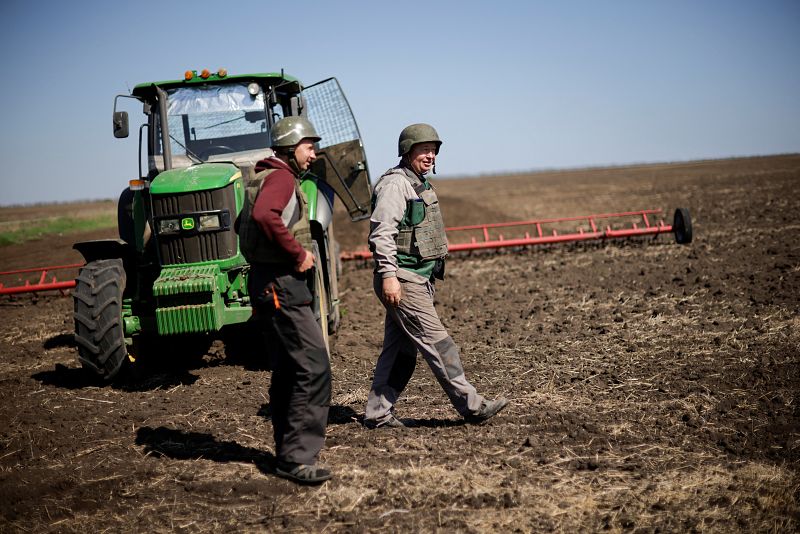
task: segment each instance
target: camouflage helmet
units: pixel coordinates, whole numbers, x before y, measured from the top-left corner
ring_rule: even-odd
[[[436,155],[442,144],[437,132],[431,125],[423,123],[418,123],[407,126],[400,134],[398,144],[398,156],[401,157],[408,153],[413,145],[426,142],[431,142],[436,143]]]
[[[271,148],[294,147],[304,139],[310,139],[316,142],[322,138],[318,135],[314,127],[309,120],[304,117],[298,116],[290,116],[281,119],[271,128]]]

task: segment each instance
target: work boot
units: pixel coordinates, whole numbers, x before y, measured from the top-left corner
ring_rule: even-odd
[[[332,474],[327,468],[317,465],[300,464],[278,460],[276,463],[276,474],[281,477],[290,480],[299,484],[310,485],[315,485],[320,484],[332,478]]]
[[[508,400],[502,397],[491,401],[484,400],[476,413],[467,415],[464,418],[468,423],[475,424],[483,423],[498,413],[508,405]]]
[[[401,420],[397,418],[391,413],[388,418],[380,422],[378,422],[371,420],[364,420],[364,424],[367,428],[371,429],[384,428],[405,428],[406,426]]]

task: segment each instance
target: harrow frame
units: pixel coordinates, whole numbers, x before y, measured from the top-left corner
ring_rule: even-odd
[[[573,242],[613,239],[673,233],[678,244],[690,243],[692,239],[691,220],[687,209],[679,208],[675,210],[672,224],[667,224],[661,219],[650,222],[664,211],[660,209],[654,209],[569,217],[458,226],[445,228],[450,242],[449,253]],[[75,279],[58,281],[55,275],[48,281],[48,272],[79,268],[85,265],[80,263],[0,272],[0,277],[18,276],[17,285],[7,286],[0,281],[0,295],[4,295],[53,290],[65,291],[75,287]],[[367,248],[353,251],[345,251],[340,254],[341,261],[369,260],[373,256]],[[523,236],[508,238],[498,230],[524,230]],[[23,280],[20,275],[38,273],[38,281],[33,283],[28,279]],[[565,232],[559,228],[567,224],[578,225],[575,230]],[[467,240],[457,240],[456,236],[468,235]]]
[[[661,219],[651,223],[652,216],[664,213],[659,209],[654,209],[558,218],[550,218],[522,221],[446,227],[449,243],[448,249],[450,253],[467,251],[551,244],[557,243],[624,238],[671,233],[675,233],[676,241],[680,244],[690,243],[692,238],[691,223],[688,210],[684,208],[677,208],[671,225],[667,224]],[[341,260],[367,260],[373,255],[365,248],[355,251],[342,253]],[[525,229],[523,236],[509,238],[497,231],[505,228],[517,230]],[[553,227],[566,223],[579,223],[575,230],[565,232]],[[472,234],[467,241],[453,239],[458,235],[465,234]]]

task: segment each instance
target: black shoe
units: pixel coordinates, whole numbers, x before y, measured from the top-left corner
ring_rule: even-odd
[[[498,413],[508,405],[508,400],[502,397],[491,401],[484,400],[480,408],[476,413],[467,415],[464,418],[468,423],[477,424],[483,423]]]
[[[312,485],[320,484],[332,478],[331,472],[326,468],[316,465],[300,464],[281,461],[276,462],[276,474],[281,477],[290,480],[299,484]]]
[[[364,420],[364,424],[367,428],[371,429],[384,428],[405,428],[406,424],[392,414],[389,418],[385,420],[380,422],[376,422],[372,420]]]

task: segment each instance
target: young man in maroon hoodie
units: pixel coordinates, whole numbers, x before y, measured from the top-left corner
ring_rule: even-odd
[[[312,124],[305,117],[282,118],[271,129],[271,143],[275,155],[260,161],[255,167],[256,177],[246,185],[245,202],[237,225],[241,251],[250,264],[248,287],[254,312],[264,332],[272,342],[270,348],[272,374],[269,394],[276,453],[276,474],[302,484],[319,484],[331,478],[330,470],[316,464],[319,452],[324,444],[331,391],[331,376],[329,358],[322,334],[311,307],[312,299],[308,279],[315,261],[305,197],[299,187],[299,177],[316,158],[314,143],[320,140]]]

